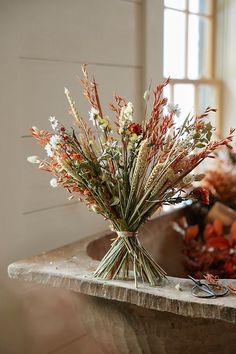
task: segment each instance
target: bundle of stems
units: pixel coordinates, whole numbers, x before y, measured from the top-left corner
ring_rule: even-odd
[[[144,223],[164,204],[175,204],[191,197],[183,197],[183,191],[195,180],[200,180],[203,176],[189,173],[215,150],[222,145],[229,147],[233,136],[233,129],[226,138],[216,141],[211,141],[212,133],[214,129],[207,119],[208,114],[215,110],[207,107],[203,114],[196,116],[187,116],[182,124],[178,117],[179,113],[178,105],[168,105],[167,99],[163,95],[163,89],[168,84],[169,80],[158,86],[153,91],[153,101],[150,116],[147,117],[147,106],[150,98],[150,91],[145,92],[144,96],[146,108],[142,124],[134,122],[134,108],[131,102],[127,102],[120,96],[115,95],[115,103],[110,105],[110,110],[115,114],[115,124],[112,125],[108,116],[104,114],[99,97],[97,84],[94,77],[91,82],[85,65],[82,69],[84,77],[81,81],[84,89],[84,94],[91,106],[89,115],[94,127],[89,126],[79,113],[69,91],[65,88],[65,93],[69,104],[70,114],[75,118],[75,126],[70,132],[54,117],[50,117],[53,134],[35,127],[31,129],[32,134],[46,150],[48,159],[42,160],[36,156],[30,156],[28,160],[39,164],[39,168],[47,171],[54,175],[51,185],[64,187],[70,192],[70,199],[77,194],[81,201],[85,202],[89,209],[101,215],[110,222],[112,230],[118,234],[109,251],[102,260],[95,273],[95,277],[110,278],[123,278],[134,277],[136,284],[138,278],[153,285],[166,275],[142,246],[137,238],[136,234],[140,227]],[[203,199],[204,193],[197,192],[199,197]]]
[[[133,272],[133,276],[135,280],[135,285],[137,288],[138,278],[139,276],[143,282],[146,282],[154,286],[158,284],[162,278],[166,277],[166,272],[156,263],[144,247],[140,243],[135,233],[118,232],[118,236],[112,244],[110,249],[100,263],[94,275],[95,277],[108,278],[112,279],[117,278],[125,279],[130,277],[130,272]]]

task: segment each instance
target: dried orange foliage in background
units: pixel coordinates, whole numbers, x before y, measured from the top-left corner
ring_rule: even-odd
[[[236,207],[236,174],[231,170],[233,169],[227,170],[223,168],[219,170],[214,170],[206,171],[204,179],[202,183],[204,187],[208,188],[211,195],[214,199],[219,201],[235,209]]]
[[[231,234],[233,239],[236,241],[236,221],[234,221],[231,226],[230,230],[230,234]]]
[[[195,239],[199,232],[199,226],[197,225],[192,225],[191,227],[190,225],[186,231],[186,233],[185,238],[189,240],[194,239]]]
[[[210,284],[216,284],[217,278],[219,276],[225,278],[236,278],[236,219],[230,227],[225,227],[220,219],[215,219],[212,223],[206,223],[201,230],[198,224],[192,225],[185,227],[183,238],[184,243],[185,267],[187,272],[197,278],[202,278],[203,274],[208,273],[205,277]],[[182,223],[182,228],[184,227]]]

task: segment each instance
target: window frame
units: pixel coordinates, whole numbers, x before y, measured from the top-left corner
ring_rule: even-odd
[[[143,35],[144,43],[144,52],[145,54],[143,71],[143,86],[144,92],[149,86],[150,82],[155,83],[161,82],[165,79],[163,72],[164,67],[163,63],[164,51],[164,0],[144,0],[144,23],[143,21],[144,29]],[[217,5],[215,0],[213,0],[212,16],[213,20],[210,43],[212,44],[211,49],[212,53],[210,65],[211,69],[211,78],[191,79],[177,79],[171,78],[171,84],[186,83],[197,85],[203,84],[207,85],[208,84],[214,86],[216,97],[216,104],[217,111],[215,119],[216,125],[216,132],[219,136],[222,131],[222,110],[221,106],[222,98],[222,81],[217,79],[215,75],[216,65],[215,59],[216,47],[216,11]],[[194,101],[198,101],[196,97]]]
[[[171,7],[164,4],[164,0],[162,0],[163,12],[163,21],[162,25],[164,29],[164,14],[166,9],[176,11],[185,14],[185,26],[186,30],[185,39],[185,59],[184,74],[184,78],[171,78],[170,85],[170,101],[174,103],[174,86],[177,84],[192,84],[194,87],[194,109],[195,113],[201,113],[198,111],[199,99],[199,85],[209,85],[213,87],[215,91],[215,102],[217,110],[216,115],[216,134],[220,135],[222,127],[221,118],[221,81],[215,78],[215,50],[216,38],[215,34],[216,26],[216,2],[213,0],[211,1],[211,5],[210,14],[196,13],[189,10],[189,0],[185,0],[185,10],[182,10]],[[196,79],[192,79],[188,78],[188,55],[189,23],[189,15],[194,15],[200,17],[207,18],[211,21],[210,24],[210,28],[208,34],[208,42],[210,45],[209,49],[210,53],[207,65],[207,70],[210,77],[200,77]],[[164,57],[164,31],[163,29],[163,56]],[[163,80],[168,78],[164,76],[164,64],[163,67]],[[163,59],[163,65],[164,63],[164,58]]]

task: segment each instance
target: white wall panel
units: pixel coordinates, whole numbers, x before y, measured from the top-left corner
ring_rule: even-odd
[[[37,1],[33,0],[22,0],[21,23],[19,30],[19,39],[21,43],[20,56],[25,57],[47,58],[73,61],[120,64],[125,65],[140,65],[140,61],[136,54],[136,45],[138,45],[137,30],[138,26],[137,19],[138,12],[141,12],[141,7],[134,2],[131,3],[122,1],[112,0],[43,0]]]
[[[92,235],[102,231],[108,229],[108,223],[104,220],[102,216],[89,212],[87,208],[80,203],[74,204],[72,203],[66,207],[59,207],[29,214],[23,216],[23,232],[22,236],[15,240],[14,244],[12,246],[12,253],[15,257],[22,258],[64,245],[90,235]]]
[[[82,88],[80,84],[80,79],[82,76],[80,64],[61,62],[34,60],[19,60],[20,90],[19,89],[20,101],[19,113],[21,121],[21,132],[22,136],[29,135],[29,129],[33,124],[43,129],[49,129],[49,124],[48,119],[50,115],[55,115],[57,119],[64,123],[69,127],[73,125],[73,120],[68,113],[68,104],[64,92],[64,87],[67,87],[76,101],[79,112],[87,119],[90,107],[89,104],[82,94]],[[140,102],[142,99],[140,88],[141,84],[141,69],[128,67],[93,65],[89,65],[88,69],[92,76],[94,74],[96,79],[99,84],[99,89],[103,106],[107,109],[106,113],[112,117],[113,115],[108,108],[110,102],[113,102],[113,92],[121,95],[132,101],[135,105],[136,111],[140,116]]]
[[[67,112],[68,108],[63,89],[66,85],[78,103],[78,107],[84,116],[90,108],[81,94],[81,89],[76,75],[81,76],[80,65],[85,62],[89,63],[89,71],[95,74],[101,93],[102,102],[107,105],[111,102],[114,91],[132,101],[135,105],[138,119],[141,117],[143,68],[142,42],[143,38],[143,8],[142,1],[106,0],[0,0],[0,6],[1,84],[1,96],[0,115],[2,132],[1,145],[1,167],[3,171],[0,175],[1,195],[1,263],[6,265],[10,261],[58,246],[107,228],[107,224],[102,217],[89,212],[82,204],[68,202],[66,191],[57,189],[53,190],[49,185],[50,175],[37,170],[37,166],[28,164],[25,157],[40,153],[40,149],[29,135],[28,129],[34,124],[42,128],[49,128],[48,119],[49,115],[54,115],[63,122],[71,126],[71,118]]]

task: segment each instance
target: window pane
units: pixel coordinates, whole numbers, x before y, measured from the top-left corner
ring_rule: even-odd
[[[181,10],[185,10],[186,8],[186,0],[165,0],[164,3],[165,6]]]
[[[168,99],[168,103],[173,103],[173,101],[171,95],[171,86],[169,83],[168,85],[164,87],[163,92],[163,97],[167,98]],[[168,114],[168,106],[165,106],[163,112],[164,114]]]
[[[194,85],[190,84],[176,84],[174,87],[174,103],[179,105],[179,106],[181,110],[181,114],[179,118],[178,117],[178,122],[180,119],[180,123],[182,123],[189,113],[194,113],[194,98],[195,90]]]
[[[189,11],[192,12],[196,13],[207,14],[207,15],[211,14],[212,10],[212,0],[189,0]]]
[[[195,15],[189,15],[189,26],[188,49],[188,77],[192,79],[197,79],[202,77],[207,78],[210,76],[209,70],[210,54],[211,47],[209,41],[209,35],[210,27],[209,29],[210,24],[209,21],[211,20]]]
[[[217,108],[216,105],[216,89],[214,86],[210,85],[202,84],[203,85],[199,85],[199,95],[198,93],[199,98],[198,107],[198,112],[196,113],[201,113],[209,106],[213,108]],[[209,116],[211,122],[215,127],[216,121],[216,115],[215,113],[211,113]]]
[[[170,102],[172,98],[171,97],[171,86],[169,83],[168,85],[164,87],[163,92],[163,96],[167,98],[168,98],[169,103]]]
[[[165,10],[164,15],[164,76],[166,77],[170,76],[173,78],[184,78],[185,56],[185,14],[183,13],[172,10]]]

